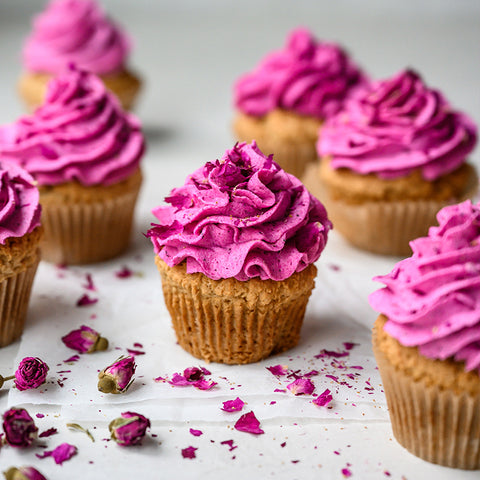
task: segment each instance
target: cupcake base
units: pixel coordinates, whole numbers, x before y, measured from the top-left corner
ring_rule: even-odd
[[[212,280],[201,273],[187,274],[185,264],[170,267],[157,256],[155,261],[162,279],[162,286],[166,305],[172,319],[173,326],[180,346],[197,358],[208,361],[230,364],[243,364],[257,362],[273,354],[283,352],[297,345],[307,303],[314,285],[316,267],[312,264],[304,270],[283,281],[252,279],[243,283],[234,279]]]
[[[234,121],[233,128],[237,140],[248,142],[255,141],[264,154],[268,155],[273,154],[273,158],[283,169],[299,178],[303,175],[305,168],[317,159],[317,154],[315,144],[322,121],[312,117],[301,116],[284,110],[277,109],[262,117],[254,117],[246,114],[238,113]]]
[[[321,200],[325,206],[336,231],[343,235],[347,241],[356,247],[377,254],[407,256],[411,254],[409,243],[413,239],[427,235],[429,227],[437,224],[436,215],[440,209],[450,204],[458,203],[475,196],[478,189],[478,178],[474,169],[468,163],[436,184],[421,181],[417,186],[414,179],[403,179],[399,181],[388,182],[368,176],[368,178],[345,172],[339,174],[335,173],[333,184],[330,177],[321,176],[322,171],[328,175],[330,167],[316,163],[308,168],[302,180],[311,193]],[[341,188],[346,191],[337,192],[337,187],[344,180]],[[445,190],[451,187],[457,190],[453,192]],[[412,187],[409,192],[409,182]]]
[[[126,69],[124,69],[118,72],[104,75],[99,75],[108,90],[115,94],[124,110],[132,110],[141,87],[141,80],[132,72]],[[44,102],[48,82],[53,78],[52,74],[27,72],[22,75],[18,82],[18,88],[19,94],[31,113]]]
[[[109,186],[86,187],[76,183],[69,183],[51,187],[40,186],[40,201],[42,205],[42,221],[45,231],[44,241],[41,246],[43,260],[59,264],[84,264],[104,261],[115,257],[122,253],[129,245],[135,205],[142,179],[140,169],[134,174],[122,182]]]
[[[0,245],[0,347],[7,346],[19,338],[23,331],[34,278],[40,258],[40,251],[38,247],[42,233],[41,227],[37,227],[34,231],[24,237],[7,239],[5,245]]]
[[[373,349],[381,376],[389,410],[394,436],[401,445],[413,454],[429,462],[453,468],[468,469],[480,469],[480,378],[476,372],[464,372],[462,365],[451,361],[434,361],[421,356],[416,348],[402,346],[382,330],[387,318],[380,316],[375,323],[373,335]]]

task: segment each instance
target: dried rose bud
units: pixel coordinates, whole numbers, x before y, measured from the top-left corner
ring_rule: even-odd
[[[134,412],[126,412],[121,413],[121,417],[114,419],[109,425],[109,429],[111,433],[111,438],[120,445],[125,446],[135,445],[140,443],[146,432],[146,429],[150,427],[150,421],[142,415]]]
[[[72,331],[63,337],[62,338],[63,343],[68,347],[81,353],[92,353],[95,351],[102,351],[108,349],[108,340],[100,336],[98,332],[87,326],[82,325],[79,329]]]
[[[15,373],[15,384],[18,390],[36,389],[45,382],[49,366],[39,358],[31,357],[25,357],[20,363],[18,368]]]
[[[134,356],[122,356],[109,366],[99,373],[98,390],[104,393],[115,393],[113,394],[123,393],[127,391],[133,381],[133,377],[136,367]]]
[[[14,467],[9,468],[4,474],[6,480],[48,480],[40,472],[33,467],[26,466],[28,467],[22,467],[18,468]]]
[[[22,408],[11,408],[4,413],[3,418],[3,427],[5,435],[5,441],[10,445],[16,447],[29,447],[33,441],[37,436],[38,429],[35,425],[34,421],[27,411]]]

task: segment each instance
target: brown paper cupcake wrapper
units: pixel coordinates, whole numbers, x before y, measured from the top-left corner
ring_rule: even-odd
[[[256,362],[272,354],[282,352],[295,346],[298,342],[308,299],[314,286],[315,266],[311,265],[303,271],[282,282],[254,280],[243,282],[232,279],[214,281],[202,274],[187,274],[184,266],[168,267],[157,255],[156,263],[162,278],[162,286],[166,305],[170,313],[179,344],[192,355],[203,360],[231,364],[243,364]]]
[[[135,205],[138,192],[138,188],[134,191],[130,191],[120,196],[93,203],[76,203],[52,204],[44,205],[42,212],[42,222],[45,233],[42,245],[42,258],[52,263],[65,264],[83,264],[104,261],[115,257],[123,252],[129,244]]]
[[[381,376],[389,410],[394,436],[401,445],[413,454],[429,462],[454,468],[469,469],[480,469],[480,395],[457,394],[452,391],[442,390],[435,386],[428,386],[421,381],[415,381],[402,372],[396,370],[381,351],[374,345],[374,352]]]
[[[37,258],[30,266],[16,274],[6,278],[0,283],[0,348],[8,345],[20,337],[23,331],[33,282],[40,258],[38,253]]]

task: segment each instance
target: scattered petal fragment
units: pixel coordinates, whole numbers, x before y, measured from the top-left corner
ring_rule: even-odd
[[[199,448],[192,447],[194,446],[189,446],[189,447],[182,449],[181,453],[182,453],[183,458],[193,459],[196,458],[196,454],[195,451]]]
[[[240,411],[244,408],[243,407],[245,404],[241,399],[237,397],[235,400],[231,400],[223,402],[223,407],[220,409],[226,412],[233,412]]]
[[[255,416],[253,410],[240,417],[237,421],[234,426],[235,429],[241,431],[254,434],[264,434],[264,431],[260,427],[260,423]]]
[[[311,380],[307,378],[300,378],[287,385],[287,389],[291,391],[296,396],[305,394],[308,395],[312,394],[315,389],[315,387]]]
[[[51,451],[45,451],[42,455],[36,454],[37,457],[41,459],[46,458],[52,456],[56,464],[61,464],[66,461],[73,457],[77,452],[77,447],[73,445],[67,443],[63,443]]]
[[[315,405],[320,406],[326,406],[331,402],[333,398],[329,389],[327,389],[319,395],[314,399],[312,401]]]

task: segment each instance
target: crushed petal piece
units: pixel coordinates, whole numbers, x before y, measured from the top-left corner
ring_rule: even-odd
[[[240,417],[237,421],[234,426],[235,429],[241,431],[254,434],[264,434],[264,431],[260,427],[260,423],[255,416],[253,410]]]
[[[333,398],[329,389],[327,389],[311,401],[313,403],[318,406],[326,406],[331,402]]]
[[[181,450],[181,451],[183,458],[193,459],[196,458],[196,454],[195,452],[198,448],[192,447],[194,446],[190,446],[188,447]]]
[[[76,306],[80,307],[92,305],[98,302],[98,299],[89,297],[88,294],[84,294],[77,300],[76,305]]]
[[[133,271],[127,266],[125,264],[120,270],[115,272],[115,277],[123,279],[128,278],[134,275]]]
[[[225,445],[229,446],[229,451],[231,451],[239,447],[237,446],[239,445],[234,445],[234,441],[232,438],[231,440],[227,440],[220,442],[221,445]]]
[[[316,359],[328,357],[335,358],[340,358],[344,357],[349,356],[349,352],[347,351],[339,352],[323,349],[322,349],[320,353],[314,356],[314,358],[318,358]]]
[[[287,385],[287,389],[291,391],[296,396],[305,394],[308,395],[312,394],[315,389],[314,385],[310,379],[299,378],[295,380],[291,383]]]
[[[341,471],[342,475],[346,478],[348,478],[352,476],[352,474],[350,470],[351,469],[344,467]]]
[[[194,436],[200,436],[204,433],[200,430],[198,430],[191,428],[190,428],[189,432]]]
[[[44,431],[37,436],[40,438],[44,438],[58,433],[58,431],[57,429],[52,427]]]
[[[278,376],[282,376],[286,375],[288,370],[288,366],[284,365],[274,365],[276,366],[266,367],[267,371],[268,369],[273,375]]]
[[[223,406],[220,409],[226,412],[232,412],[241,411],[243,407],[245,404],[238,396],[235,400],[231,400],[223,402]]]
[[[52,456],[55,462],[55,463],[60,465],[64,462],[68,460],[72,457],[77,453],[77,447],[73,445],[67,443],[63,443],[57,447],[53,450],[49,451],[45,451],[42,455],[38,454],[34,454],[41,459]]]
[[[86,275],[86,284],[85,284],[81,286],[87,290],[94,291],[96,291],[97,290],[93,282],[92,274],[88,273]]]

